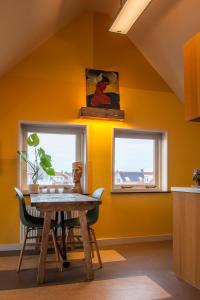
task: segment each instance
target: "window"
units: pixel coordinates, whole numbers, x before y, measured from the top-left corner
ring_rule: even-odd
[[[167,189],[167,135],[165,132],[143,131],[138,131],[127,129],[114,129],[114,138],[113,161],[113,191],[119,192],[150,191],[163,191]]]
[[[72,186],[72,163],[75,161],[83,161],[83,166],[82,187],[85,192],[86,188],[86,166],[85,168],[86,160],[86,126],[80,125],[69,125],[47,124],[21,124],[20,128],[21,130],[21,135],[20,148],[27,151],[29,159],[33,162],[34,156],[34,151],[33,147],[27,146],[26,140],[29,135],[36,132],[40,140],[40,146],[45,150],[47,154],[51,156],[52,162],[53,167],[55,171],[55,176],[48,176],[45,172],[41,171],[40,177],[38,182],[41,186],[56,185],[69,187]],[[23,190],[26,190],[29,183],[31,183],[31,177],[29,167],[21,160],[20,169],[20,185]]]

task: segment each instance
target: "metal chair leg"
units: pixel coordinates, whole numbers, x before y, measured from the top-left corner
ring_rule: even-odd
[[[28,227],[25,227],[25,236],[22,248],[20,252],[19,262],[18,263],[17,272],[20,272],[21,266],[22,261],[25,248],[28,235],[29,230]]]
[[[90,230],[93,237],[93,239],[96,249],[97,256],[100,268],[102,268],[102,261],[101,260],[99,248],[97,243],[94,229],[93,229],[89,227],[89,232]]]

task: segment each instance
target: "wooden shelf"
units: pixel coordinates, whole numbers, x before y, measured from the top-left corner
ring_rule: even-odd
[[[124,121],[125,119],[125,114],[124,110],[114,109],[101,108],[89,107],[81,107],[80,112],[80,117],[83,118],[101,119],[112,120]]]

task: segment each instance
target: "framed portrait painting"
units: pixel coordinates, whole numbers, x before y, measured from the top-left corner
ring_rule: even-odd
[[[86,69],[86,99],[87,107],[107,108],[114,109],[120,109],[119,83],[119,76],[118,72],[92,69]]]

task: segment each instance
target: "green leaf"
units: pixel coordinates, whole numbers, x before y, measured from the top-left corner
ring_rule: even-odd
[[[42,157],[40,161],[40,166],[44,168],[47,168],[52,166],[51,161],[49,161],[46,157]]]
[[[51,161],[51,156],[46,154],[45,153],[45,157],[50,163]]]
[[[38,133],[34,133],[30,135],[27,139],[27,144],[30,146],[34,146],[34,147],[38,146],[38,145],[40,142],[39,138],[37,134]]]
[[[48,175],[50,176],[54,176],[55,175],[55,171],[52,166],[51,160],[51,156],[47,154],[46,153],[44,149],[40,147],[36,148],[39,145],[40,141],[38,136],[36,133],[32,133],[27,139],[27,144],[30,146],[34,146],[35,148],[35,159],[33,164],[28,158],[27,151],[17,151],[18,154],[31,168],[32,169],[30,173],[32,176],[32,182],[35,183],[37,182],[39,177],[40,177],[40,173],[41,169]]]
[[[46,154],[45,153],[44,149],[40,147],[39,149],[38,147],[38,153],[39,157],[41,157]]]
[[[40,158],[40,164],[41,168],[45,171],[46,174],[50,176],[54,176],[55,175],[55,171],[52,167],[51,158],[51,156],[45,153],[44,149],[40,148],[38,150],[38,154]]]
[[[50,176],[54,176],[55,174],[55,170],[51,167],[47,167],[43,166],[42,168],[46,173],[46,174]]]
[[[54,176],[55,174],[55,170],[51,167],[52,168],[47,168],[46,173],[50,176]]]

